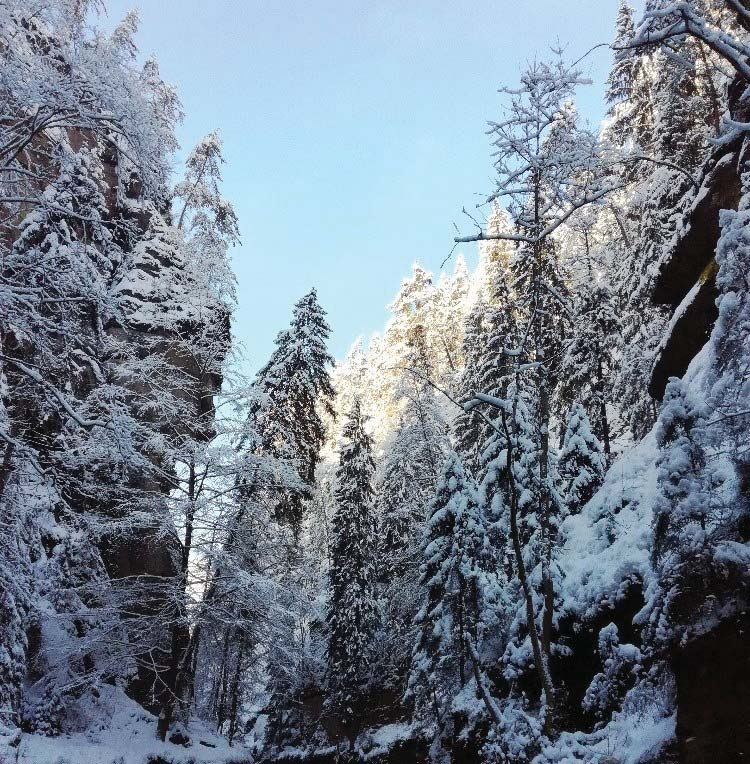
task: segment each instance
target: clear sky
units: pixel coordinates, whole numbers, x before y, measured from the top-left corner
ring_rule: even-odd
[[[277,331],[288,324],[292,303],[314,285],[330,317],[333,354],[341,358],[356,336],[380,329],[387,317],[386,306],[415,259],[436,273],[452,246],[453,220],[469,230],[460,213],[492,189],[492,167],[485,121],[500,116],[498,86],[516,83],[524,62],[547,53],[559,40],[574,59],[613,36],[617,0],[130,0],[107,0],[108,17],[98,23],[108,28],[134,6],[143,19],[137,40],[143,55],[156,54],[164,77],[178,88],[187,115],[178,135],[185,151],[204,134],[217,127],[226,145],[225,192],[239,215],[243,247],[233,252],[240,296],[235,331],[246,348],[252,370],[265,361]],[[591,55],[583,66],[595,82],[581,94],[580,112],[595,125],[603,117],[602,91],[612,54],[605,48]],[[471,248],[464,253],[471,264],[477,255]]]

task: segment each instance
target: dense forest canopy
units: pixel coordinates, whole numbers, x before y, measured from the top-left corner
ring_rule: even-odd
[[[621,0],[612,37],[606,120],[595,131],[581,121],[575,101],[588,78],[561,50],[534,60],[502,91],[503,109],[489,119],[494,184],[452,243],[479,242],[476,269],[454,253],[438,278],[416,262],[391,302],[386,326],[336,362],[328,348],[331,328],[314,286],[296,301],[258,373],[246,379],[232,322],[239,297],[230,261],[240,226],[222,185],[223,147],[217,131],[197,142],[177,171],[175,131],[183,108],[153,59],[139,61],[134,13],[106,35],[90,25],[99,3],[80,0],[0,1],[0,763],[329,762],[539,764],[743,761],[750,753],[750,652],[747,643],[750,566],[750,6],[746,0],[647,0],[640,16]]]

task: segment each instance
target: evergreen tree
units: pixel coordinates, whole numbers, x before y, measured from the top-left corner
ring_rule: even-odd
[[[627,47],[634,36],[635,28],[632,9],[625,0],[620,0],[616,24],[616,31],[612,46],[614,50],[614,62],[607,79],[605,97],[608,104],[606,132],[611,141],[620,147],[632,142],[639,145],[645,128],[644,119],[648,111],[641,102],[643,91],[638,80],[641,74],[643,52]]]
[[[259,452],[295,464],[300,483],[298,487],[283,491],[277,501],[276,512],[278,519],[289,523],[296,535],[301,527],[304,500],[309,497],[315,478],[315,473],[325,436],[325,426],[318,406],[332,418],[333,414],[332,402],[334,394],[328,368],[333,362],[326,345],[330,330],[325,320],[325,313],[318,303],[316,290],[313,289],[295,304],[290,329],[280,332],[275,341],[276,347],[267,363],[257,374],[255,384],[261,395],[259,400],[252,408],[249,416],[260,438],[255,447]]]
[[[648,625],[649,639],[662,643],[678,638],[697,620],[708,604],[709,611],[720,593],[712,559],[718,530],[715,519],[722,514],[718,493],[720,483],[712,484],[706,449],[706,426],[709,415],[709,408],[700,401],[683,381],[674,378],[668,383],[657,426],[657,442],[661,448],[658,463],[657,490],[654,505],[652,560],[657,573],[659,589],[654,598]]]
[[[332,523],[332,540],[329,579],[329,604],[326,618],[329,630],[328,655],[328,675],[329,705],[343,725],[353,744],[357,726],[363,712],[369,680],[368,669],[377,614],[375,595],[375,540],[372,478],[374,471],[371,439],[364,429],[365,424],[359,400],[355,399],[342,433],[343,440],[336,477],[335,497],[336,507]]]
[[[469,315],[465,333],[466,363],[461,384],[462,400],[468,400],[478,392],[497,397],[504,395],[515,365],[512,354],[518,342],[515,304],[509,285],[512,278],[510,268],[512,253],[506,241],[483,246],[483,261],[481,274],[486,284],[488,302],[479,300]],[[482,480],[486,466],[502,446],[494,429],[474,412],[464,411],[458,415],[454,423],[454,432],[458,451],[462,454],[466,467]],[[507,218],[498,212],[490,218],[488,230],[498,234],[507,231]]]
[[[433,337],[428,333],[427,324],[436,302],[437,292],[432,280],[432,275],[417,263],[413,263],[413,277],[403,280],[400,290],[389,307],[393,317],[388,325],[385,337],[391,362],[398,370],[410,361],[418,360],[420,370],[433,365]]]
[[[710,121],[711,102],[700,90],[700,79],[698,75],[698,43],[687,39],[681,46],[678,62],[665,53],[657,54],[657,70],[660,76],[658,86],[653,91],[656,139],[654,148],[657,156],[668,160],[689,173],[695,172],[700,166],[708,150],[707,138]]]
[[[461,401],[468,401],[481,389],[479,375],[485,339],[484,323],[487,305],[481,292],[464,322],[464,335],[462,343],[462,351],[465,362],[458,385]],[[479,466],[479,453],[482,445],[481,436],[483,429],[483,424],[475,412],[462,410],[454,419],[451,426],[455,449],[472,474],[477,475]]]
[[[638,54],[645,59],[638,75],[632,100],[648,117],[641,120],[642,126],[636,128],[634,163],[626,162],[626,180],[634,181],[628,215],[629,245],[611,281],[620,303],[622,329],[618,351],[621,360],[613,389],[624,411],[628,412],[630,429],[636,438],[643,437],[656,421],[656,408],[647,391],[653,365],[669,318],[663,306],[653,304],[651,296],[661,257],[672,238],[678,217],[675,213],[693,189],[692,179],[707,154],[710,126],[715,117],[717,97],[713,80],[699,76],[698,61],[702,54],[697,42],[682,40],[679,55],[669,50],[639,49]],[[662,0],[653,0],[645,10],[661,13],[665,4]],[[658,14],[653,20],[657,30],[668,20]]]
[[[617,318],[614,311],[614,303],[610,288],[603,276],[592,273],[590,267],[577,289],[574,310],[576,319],[572,322],[571,335],[563,359],[560,375],[562,381],[559,396],[563,405],[575,401],[581,402],[592,414],[594,430],[598,439],[602,444],[607,458],[611,452],[611,430],[607,408],[611,401],[614,369],[613,351],[617,343]]]
[[[574,212],[611,192],[610,181],[602,171],[600,148],[596,135],[579,127],[572,98],[581,78],[580,72],[560,61],[535,63],[523,74],[519,90],[509,90],[508,112],[501,122],[491,124],[496,150],[497,184],[495,198],[507,198],[515,233],[483,234],[456,241],[506,239],[519,242],[511,264],[514,304],[520,342],[507,351],[514,361],[514,384],[505,398],[476,399],[475,405],[487,402],[499,411],[501,440],[483,481],[484,500],[492,502],[493,525],[507,506],[520,621],[525,623],[534,665],[547,707],[545,723],[548,730],[555,726],[557,702],[549,665],[556,598],[553,566],[561,508],[550,438],[552,396],[559,381],[561,348],[568,331],[570,308],[558,243],[552,235]],[[507,501],[500,491],[486,492],[489,474],[507,484]],[[535,586],[541,607],[540,628],[535,609]]]
[[[571,407],[563,440],[563,446],[558,459],[558,471],[565,484],[564,498],[567,511],[572,514],[578,513],[591,498],[602,483],[606,467],[606,463],[601,444],[591,431],[586,409],[578,402]]]
[[[639,670],[642,657],[641,652],[634,644],[621,644],[617,627],[613,622],[601,629],[598,638],[598,651],[602,664],[602,671],[595,675],[587,690],[582,704],[584,709],[600,720],[609,719],[620,707],[627,691],[634,684]]]
[[[446,460],[435,496],[429,506],[429,516],[424,534],[421,584],[425,590],[425,601],[417,617],[418,637],[414,652],[407,696],[421,714],[434,714],[439,725],[446,724],[453,699],[474,673],[472,652],[480,656],[484,638],[491,635],[496,618],[490,613],[492,600],[491,589],[487,584],[497,568],[494,553],[488,541],[486,524],[478,502],[475,484],[466,476],[458,454],[450,452]]]
[[[681,550],[681,535],[687,525],[694,523],[705,528],[709,508],[702,491],[702,473],[706,466],[706,456],[703,444],[703,431],[708,415],[708,409],[695,400],[686,384],[674,377],[668,385],[659,419],[657,439],[662,451],[659,462],[659,492],[655,505],[654,530],[654,558],[660,562],[669,551]]]
[[[629,100],[632,94],[635,73],[634,54],[632,50],[624,50],[634,36],[635,28],[633,17],[633,9],[627,4],[626,0],[620,0],[615,27],[616,31],[614,40],[612,44],[616,57],[607,79],[605,97],[606,101],[612,106]],[[612,115],[611,109],[608,114]]]
[[[463,326],[461,322],[456,320],[456,316],[462,316],[465,311],[464,307],[469,291],[469,274],[463,255],[457,257],[453,274],[449,277],[442,273],[437,289],[435,308],[429,322],[434,337],[437,379],[450,389],[454,388],[461,370],[465,363],[462,351]]]
[[[381,468],[381,478],[378,483],[377,498],[380,519],[381,565],[380,571],[384,581],[392,582],[402,577],[409,565],[412,543],[424,520],[424,509],[433,493],[442,461],[447,449],[446,425],[436,404],[434,392],[429,386],[411,379],[403,381],[408,390],[400,393],[406,397],[406,404],[402,412],[399,425]]]
[[[377,642],[382,646],[375,667],[379,685],[402,694],[414,638],[414,617],[418,609],[421,590],[419,583],[419,545],[425,521],[426,508],[434,493],[442,462],[449,447],[445,423],[439,410],[433,388],[408,374],[403,380],[399,393],[405,400],[398,428],[380,466],[377,492],[379,561],[378,570],[384,618]]]

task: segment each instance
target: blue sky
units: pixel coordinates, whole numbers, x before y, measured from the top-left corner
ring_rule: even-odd
[[[387,316],[386,306],[416,258],[435,273],[451,248],[454,221],[461,224],[461,207],[470,207],[493,186],[487,120],[499,116],[499,85],[516,83],[523,64],[560,41],[574,59],[612,37],[618,0],[368,0],[107,0],[108,17],[98,23],[109,27],[134,6],[143,19],[137,40],[143,55],[156,54],[164,77],[178,88],[187,115],[178,135],[185,150],[211,129],[218,128],[226,146],[225,190],[240,218],[242,247],[233,253],[240,297],[234,330],[248,352],[250,370],[264,363],[277,331],[288,324],[292,303],[314,285],[330,317],[333,354],[341,358],[355,337],[381,328]],[[610,52],[603,48],[584,63],[595,84],[583,90],[579,109],[595,125],[603,116],[602,90],[610,62]],[[465,253],[471,264],[477,255],[469,248]]]

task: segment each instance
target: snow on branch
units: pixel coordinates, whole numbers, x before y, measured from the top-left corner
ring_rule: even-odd
[[[711,26],[704,17],[697,12],[691,3],[682,1],[673,3],[659,9],[650,10],[645,13],[641,27],[629,44],[623,49],[630,49],[661,44],[690,35],[700,40],[725,60],[746,80],[750,80],[750,48],[745,44],[734,37]],[[741,19],[748,23],[750,13],[736,0],[728,0],[728,4],[737,12]]]

